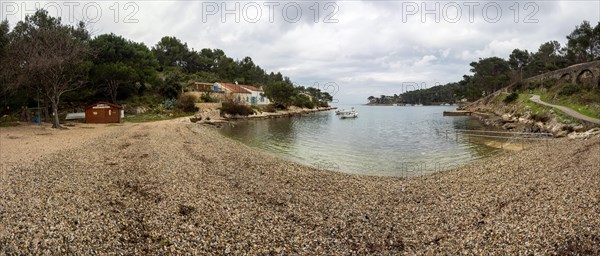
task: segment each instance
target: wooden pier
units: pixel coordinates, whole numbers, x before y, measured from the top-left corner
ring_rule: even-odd
[[[459,110],[455,111],[445,111],[443,112],[443,116],[471,116],[472,114],[472,112],[470,111]]]

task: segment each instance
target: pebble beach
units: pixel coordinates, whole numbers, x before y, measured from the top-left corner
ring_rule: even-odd
[[[564,138],[487,158],[459,168],[417,177],[381,177],[352,175],[316,169],[276,158],[224,137],[213,127],[176,120],[158,122],[112,125],[95,125],[79,124],[62,131],[35,126],[0,127],[0,255],[44,254],[111,255],[139,254],[246,255],[434,255],[483,254],[600,255],[600,136],[584,139]]]

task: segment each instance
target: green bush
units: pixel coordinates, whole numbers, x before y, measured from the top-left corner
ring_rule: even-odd
[[[163,104],[164,108],[168,110],[170,110],[174,108],[176,104],[176,99],[172,98],[174,99],[165,99],[162,104]]]
[[[545,113],[536,113],[532,114],[531,118],[537,122],[542,122],[544,123],[550,120],[550,116],[549,114],[544,112]]]
[[[561,90],[559,93],[560,96],[570,96],[580,91],[580,87],[575,84],[569,83],[567,83]]]
[[[219,102],[219,99],[215,97],[211,97],[209,93],[205,93],[201,95],[200,100],[203,102],[208,103],[212,103]]]
[[[268,112],[273,113],[277,111],[277,108],[272,104],[268,104],[270,105],[261,106],[260,105],[259,110],[263,112]]]
[[[198,111],[198,109],[195,105],[197,98],[194,94],[188,93],[182,93],[176,103],[176,108],[184,112],[194,112]]]
[[[312,101],[310,97],[304,94],[299,94],[292,97],[292,105],[303,108],[311,108],[311,109],[315,107],[315,103]]]
[[[503,101],[505,102],[503,103],[509,103],[514,102],[517,98],[518,100],[519,94],[517,92],[513,92],[507,96]]]
[[[152,107],[156,106],[161,103],[165,104],[163,103],[164,99],[162,96],[158,95],[144,95],[142,96],[134,96],[127,100],[122,103],[127,104],[131,105],[129,106],[138,107],[136,106]]]
[[[545,81],[543,81],[543,87],[547,89],[549,89],[553,87],[554,86],[560,82],[555,79],[549,79]]]
[[[223,102],[221,109],[221,113],[224,114],[237,115],[246,116],[251,115],[255,112],[254,111],[251,107],[246,105],[237,103],[233,101],[226,101],[228,102]]]

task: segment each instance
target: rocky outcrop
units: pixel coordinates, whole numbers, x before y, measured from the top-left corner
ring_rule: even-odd
[[[520,112],[521,108],[518,104],[505,104],[491,101],[487,104],[483,104],[476,107],[472,106],[470,110],[474,111],[474,115],[486,125],[500,127],[509,131],[521,132],[544,133],[550,133],[557,137],[564,137],[573,132],[582,132],[592,127],[581,124],[569,124],[560,122],[554,110],[549,110],[548,113],[535,113],[528,106],[523,107],[524,111]]]

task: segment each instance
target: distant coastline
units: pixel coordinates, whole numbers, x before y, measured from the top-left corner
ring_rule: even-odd
[[[423,104],[419,105],[405,104],[387,104],[371,103],[367,103],[362,105],[369,106],[458,106],[455,104],[444,103],[436,104]],[[449,105],[444,105],[447,104]]]

